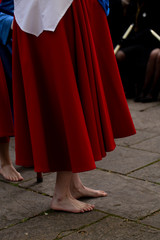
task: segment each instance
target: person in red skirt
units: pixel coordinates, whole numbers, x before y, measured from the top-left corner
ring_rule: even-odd
[[[0,0],[0,173],[6,180],[13,181],[18,181],[23,180],[22,176],[18,173],[14,167],[10,158],[9,151],[9,144],[10,138],[8,137],[14,135],[13,123],[11,110],[12,100],[12,88],[11,84],[12,80],[11,66],[12,60],[12,54],[11,49],[12,51],[12,43],[11,30],[13,19],[13,0]]]
[[[95,206],[77,200],[78,198],[87,196],[92,197],[99,197],[108,195],[103,191],[90,189],[83,185],[79,177],[78,173],[91,170],[96,168],[95,162],[106,156],[106,152],[114,150],[115,146],[114,138],[125,137],[136,133],[127,104],[113,51],[106,15],[108,4],[102,4],[106,1],[88,0],[47,0],[43,1],[37,0],[15,0],[15,19],[13,33],[13,81],[15,128],[16,156],[16,164],[28,167],[33,165],[36,172],[57,172],[57,176],[53,198],[51,204],[51,209],[78,213],[92,210]]]
[[[11,110],[7,87],[6,80],[1,59],[0,60],[0,173],[4,178],[5,179],[11,181],[19,181],[23,180],[23,178],[19,172],[14,167],[10,158],[9,151],[9,143],[10,139],[9,136],[13,136],[14,134],[13,124]]]

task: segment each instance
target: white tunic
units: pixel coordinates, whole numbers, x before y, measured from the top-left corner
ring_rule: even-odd
[[[59,22],[66,12],[68,8],[69,8],[73,1],[74,0],[14,0],[15,16],[16,21],[20,28],[25,32],[38,36],[45,30],[50,31],[54,31],[56,28]]]

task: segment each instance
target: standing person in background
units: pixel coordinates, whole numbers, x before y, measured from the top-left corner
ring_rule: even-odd
[[[155,48],[157,49],[152,50],[150,54],[146,69],[146,72],[145,79],[141,94],[134,100],[137,102],[142,102],[144,103],[156,101],[158,100],[158,96],[160,91],[160,50],[159,48]]]
[[[95,162],[105,157],[107,151],[112,151],[115,147],[114,137],[130,136],[136,132],[128,108],[115,59],[106,16],[108,12],[108,1],[88,0],[20,0],[15,0],[15,18],[13,36],[13,82],[15,125],[16,157],[16,164],[26,166],[34,166],[36,172],[58,172],[51,207],[52,209],[78,213],[93,210],[94,206],[76,199],[83,197],[103,197],[108,194],[103,191],[90,189],[83,185],[77,173],[96,169]]]
[[[118,44],[121,44],[122,36],[130,25],[131,24],[133,23],[134,16],[136,9],[136,5],[135,0],[110,0],[110,13],[108,17],[108,21],[112,39],[114,47]]]
[[[11,31],[13,20],[13,11],[14,9],[13,0],[2,0],[0,3],[0,173],[6,180],[13,181],[18,181],[23,180],[22,176],[16,170],[13,165],[9,155],[9,142],[10,138],[8,137],[14,135],[12,115],[13,113],[12,88],[12,29]]]
[[[159,1],[155,0],[152,1],[148,0],[130,0],[130,4],[133,9],[133,13],[132,20],[133,18],[134,27],[132,31],[129,35],[127,39],[123,40],[121,44],[121,49],[117,52],[116,56],[120,71],[125,91],[128,98],[136,98],[141,93],[145,77],[146,68],[149,57],[151,51],[159,46],[159,41],[152,35],[150,31],[151,29],[160,34],[159,26],[160,22],[159,11]]]

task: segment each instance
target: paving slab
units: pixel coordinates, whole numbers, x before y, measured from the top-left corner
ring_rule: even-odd
[[[124,220],[112,217],[109,217],[105,219],[92,225],[85,228],[64,238],[64,240],[116,240],[159,240],[160,238],[160,231],[154,229],[148,228],[144,226],[133,222],[125,221]]]
[[[94,211],[82,214],[73,214],[69,213],[55,212],[54,211],[46,215],[40,216],[31,219],[26,222],[17,225],[11,228],[6,229],[2,231],[0,231],[0,239],[3,240],[14,240],[12,239],[21,240],[52,240],[56,238],[57,236],[61,237],[67,235],[75,230],[98,221],[107,215],[96,211]]]
[[[149,109],[160,105],[160,102],[143,103],[137,103],[132,100],[133,99],[128,99],[127,101],[129,108],[132,114],[132,111],[145,111]]]
[[[140,143],[133,145],[132,144],[132,148],[134,148],[144,150],[151,152],[158,153],[160,154],[160,136],[155,136],[157,137],[151,137],[153,138],[144,141]]]
[[[56,180],[56,173],[52,173],[44,175],[43,176],[43,182],[37,184],[34,178],[28,181],[19,183],[19,186],[27,188],[38,192],[47,194],[48,195],[53,196],[53,193]]]
[[[50,211],[50,203],[54,188],[56,173],[44,174],[44,183],[36,184],[36,173],[31,169],[15,166],[19,170],[26,180],[15,185],[4,182],[0,176],[0,180],[0,217],[0,239],[3,240],[54,240],[57,236],[66,240],[70,239],[101,240],[152,240],[160,240],[160,176],[160,162],[156,162],[160,157],[160,149],[159,145],[160,139],[160,123],[159,119],[160,113],[160,102],[143,104],[128,100],[129,106],[137,130],[137,134],[127,138],[116,140],[116,144],[119,145],[116,150],[108,154],[104,160],[97,163],[98,169],[93,171],[80,174],[82,180],[84,184],[92,188],[104,190],[108,192],[108,196],[103,198],[91,199],[82,199],[84,201],[95,204],[97,210],[84,214],[74,214]],[[14,138],[11,138],[10,145],[10,155],[13,162],[15,162],[15,145]],[[108,214],[115,215],[110,217]],[[158,228],[156,230],[150,227]],[[46,215],[42,214],[47,211]],[[135,222],[129,221],[134,220]]]
[[[50,197],[48,197],[29,191],[24,190],[16,186],[11,185],[3,182],[0,182],[0,197],[1,195],[0,202],[0,229],[4,228],[12,224],[15,224],[19,222],[24,219],[29,218],[49,209],[51,200]]]
[[[142,221],[142,223],[153,226],[154,227],[160,229],[160,212],[158,212],[154,214],[153,215],[148,217]]]
[[[160,107],[159,105],[153,108],[149,108],[148,110],[142,112],[136,111],[132,111],[131,113],[133,120],[134,123],[137,130],[145,130],[149,132],[158,133],[160,133],[160,123],[159,119],[160,113]]]
[[[89,173],[82,173],[81,176],[82,181],[87,185],[95,189],[101,189],[107,191],[109,196],[95,199],[88,199],[87,201],[91,203],[95,204],[96,208],[103,211],[123,217],[131,219],[138,219],[141,217],[149,215],[154,212],[160,209],[160,185],[154,184],[140,180],[135,179],[117,174],[105,172],[98,170],[96,170]]]
[[[160,154],[154,153],[150,153],[145,151],[133,149],[130,148],[117,146],[117,147],[113,152],[107,153],[107,157],[105,157],[102,161],[98,161],[96,164],[98,168],[104,169],[121,173],[125,174],[129,173],[134,170],[141,167],[149,164],[159,159],[160,158]]]
[[[153,164],[136,171],[128,175],[134,177],[148,181],[149,181],[160,184],[160,161],[158,162]]]
[[[116,141],[115,139],[116,145],[121,146],[126,146],[128,147],[133,145],[137,143],[139,143],[152,138],[153,137],[157,136],[157,133],[155,133],[144,131],[136,131],[136,134],[125,138],[116,139]]]
[[[83,200],[89,202],[95,204],[96,208],[103,211],[114,214],[124,217],[128,218],[135,219],[145,216],[159,209],[160,209],[160,200],[159,202],[160,194],[160,185],[152,184],[147,182],[116,174],[112,173],[105,172],[100,170],[96,170],[89,172],[80,174],[81,178],[85,185],[95,189],[100,189],[104,190],[108,192],[108,196],[104,198],[88,199]],[[40,192],[47,194],[51,196],[53,195],[53,191],[52,186],[54,186],[55,178],[55,174],[50,175],[46,176],[43,183],[35,185],[32,180],[27,182],[22,183],[21,185],[26,187],[32,190]]]

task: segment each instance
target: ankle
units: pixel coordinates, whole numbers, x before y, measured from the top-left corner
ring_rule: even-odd
[[[72,192],[77,191],[75,192],[79,191],[79,192],[83,189],[85,188],[83,184],[81,183],[75,183],[77,184],[73,183],[72,183],[70,187],[70,190],[71,188]]]
[[[80,189],[84,187],[84,186],[79,177],[80,176],[75,175],[72,179],[70,185],[71,188],[74,189]]]
[[[71,193],[69,192],[63,192],[55,191],[53,195],[53,200],[54,198],[57,202],[61,202],[63,200],[71,197]]]
[[[70,184],[70,187],[75,189],[81,187],[81,183],[77,181],[72,180]]]
[[[12,163],[9,161],[1,161],[1,166],[0,164],[1,168],[3,168],[7,166],[12,166]]]

